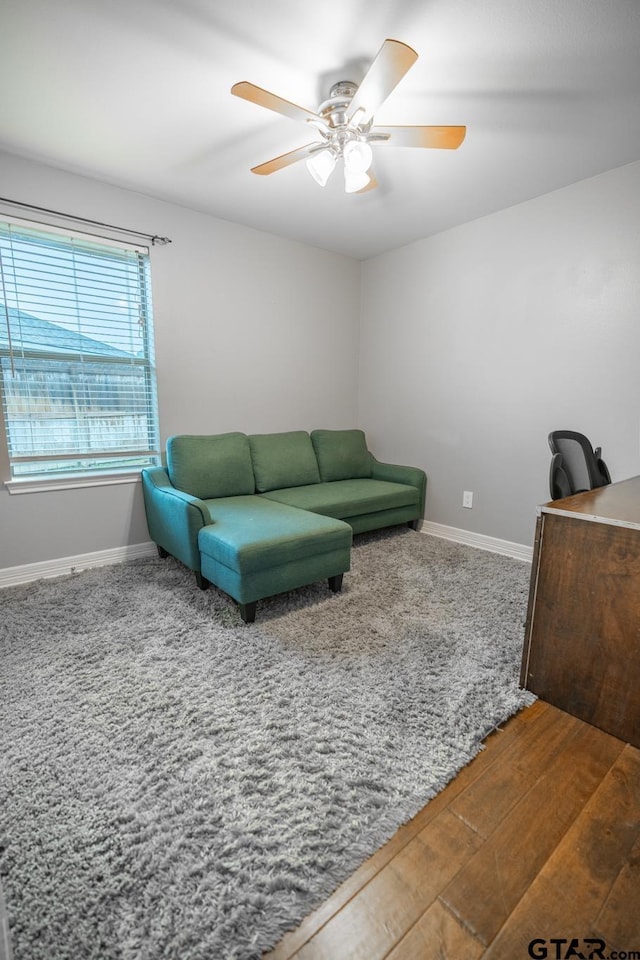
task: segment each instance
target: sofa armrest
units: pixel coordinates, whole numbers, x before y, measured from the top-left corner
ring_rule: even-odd
[[[380,462],[370,453],[372,472],[370,476],[374,479],[406,484],[417,488],[419,492],[419,517],[424,518],[427,478],[425,473],[421,468]]]
[[[145,468],[142,472],[143,491],[148,528],[153,541],[196,572],[200,572],[200,553],[198,547],[198,533],[201,528],[212,523],[210,513],[206,503],[194,496],[179,490],[172,485],[165,467]]]

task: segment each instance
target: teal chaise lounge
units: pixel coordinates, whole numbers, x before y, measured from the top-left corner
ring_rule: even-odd
[[[237,600],[244,622],[254,621],[257,600],[326,578],[332,591],[340,591],[343,574],[349,570],[352,534],[407,522],[415,528],[424,514],[426,476],[421,469],[378,462],[367,448],[365,434],[358,430],[318,430],[254,435],[231,433],[209,436],[178,435],[167,441],[166,466],[142,470],[145,507],[150,534],[161,556],[172,555],[195,572],[198,584],[203,590],[211,582]]]

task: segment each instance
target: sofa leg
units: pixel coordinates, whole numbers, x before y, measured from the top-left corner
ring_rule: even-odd
[[[419,519],[414,519],[416,520],[409,521],[407,525],[411,530],[417,531],[418,529]]]
[[[169,555],[168,551],[167,551],[162,547],[158,544],[156,544],[158,554],[161,559],[166,559]]]
[[[335,593],[341,591],[343,579],[343,574],[339,574],[328,578],[328,582],[330,590]]]
[[[255,619],[257,602],[253,602],[244,604],[240,602],[239,606],[241,618],[246,624],[254,623]]]
[[[209,581],[205,578],[203,576],[200,572],[195,572],[196,581],[198,586],[201,590],[206,590],[209,586]]]

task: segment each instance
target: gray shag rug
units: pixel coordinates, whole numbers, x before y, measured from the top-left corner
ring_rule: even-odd
[[[235,604],[214,588],[198,591],[193,575],[173,560],[142,560],[8,589],[0,592],[0,744],[0,874],[7,904],[15,960],[247,960],[258,957],[308,914],[473,758],[489,731],[535,698],[518,687],[530,567],[526,563],[398,528],[355,538],[351,569],[338,596],[321,583],[259,603],[256,624],[243,625]]]

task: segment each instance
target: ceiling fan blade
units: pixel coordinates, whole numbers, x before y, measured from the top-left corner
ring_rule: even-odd
[[[390,138],[380,142],[389,144],[393,146],[452,149],[458,148],[466,136],[466,126],[374,126],[371,131],[372,135],[381,134]]]
[[[326,122],[317,114],[303,107],[297,105],[247,81],[242,81],[233,85],[231,89],[232,94],[295,120],[300,120],[304,122],[311,121],[326,128]]]
[[[346,116],[349,122],[360,113],[357,123],[366,123],[387,98],[418,58],[416,51],[402,42],[391,39],[386,39],[358,88],[349,106]]]
[[[325,144],[321,144],[316,141],[293,150],[255,167],[251,168],[251,172],[261,175],[267,175],[308,157],[319,150],[325,149]]]

